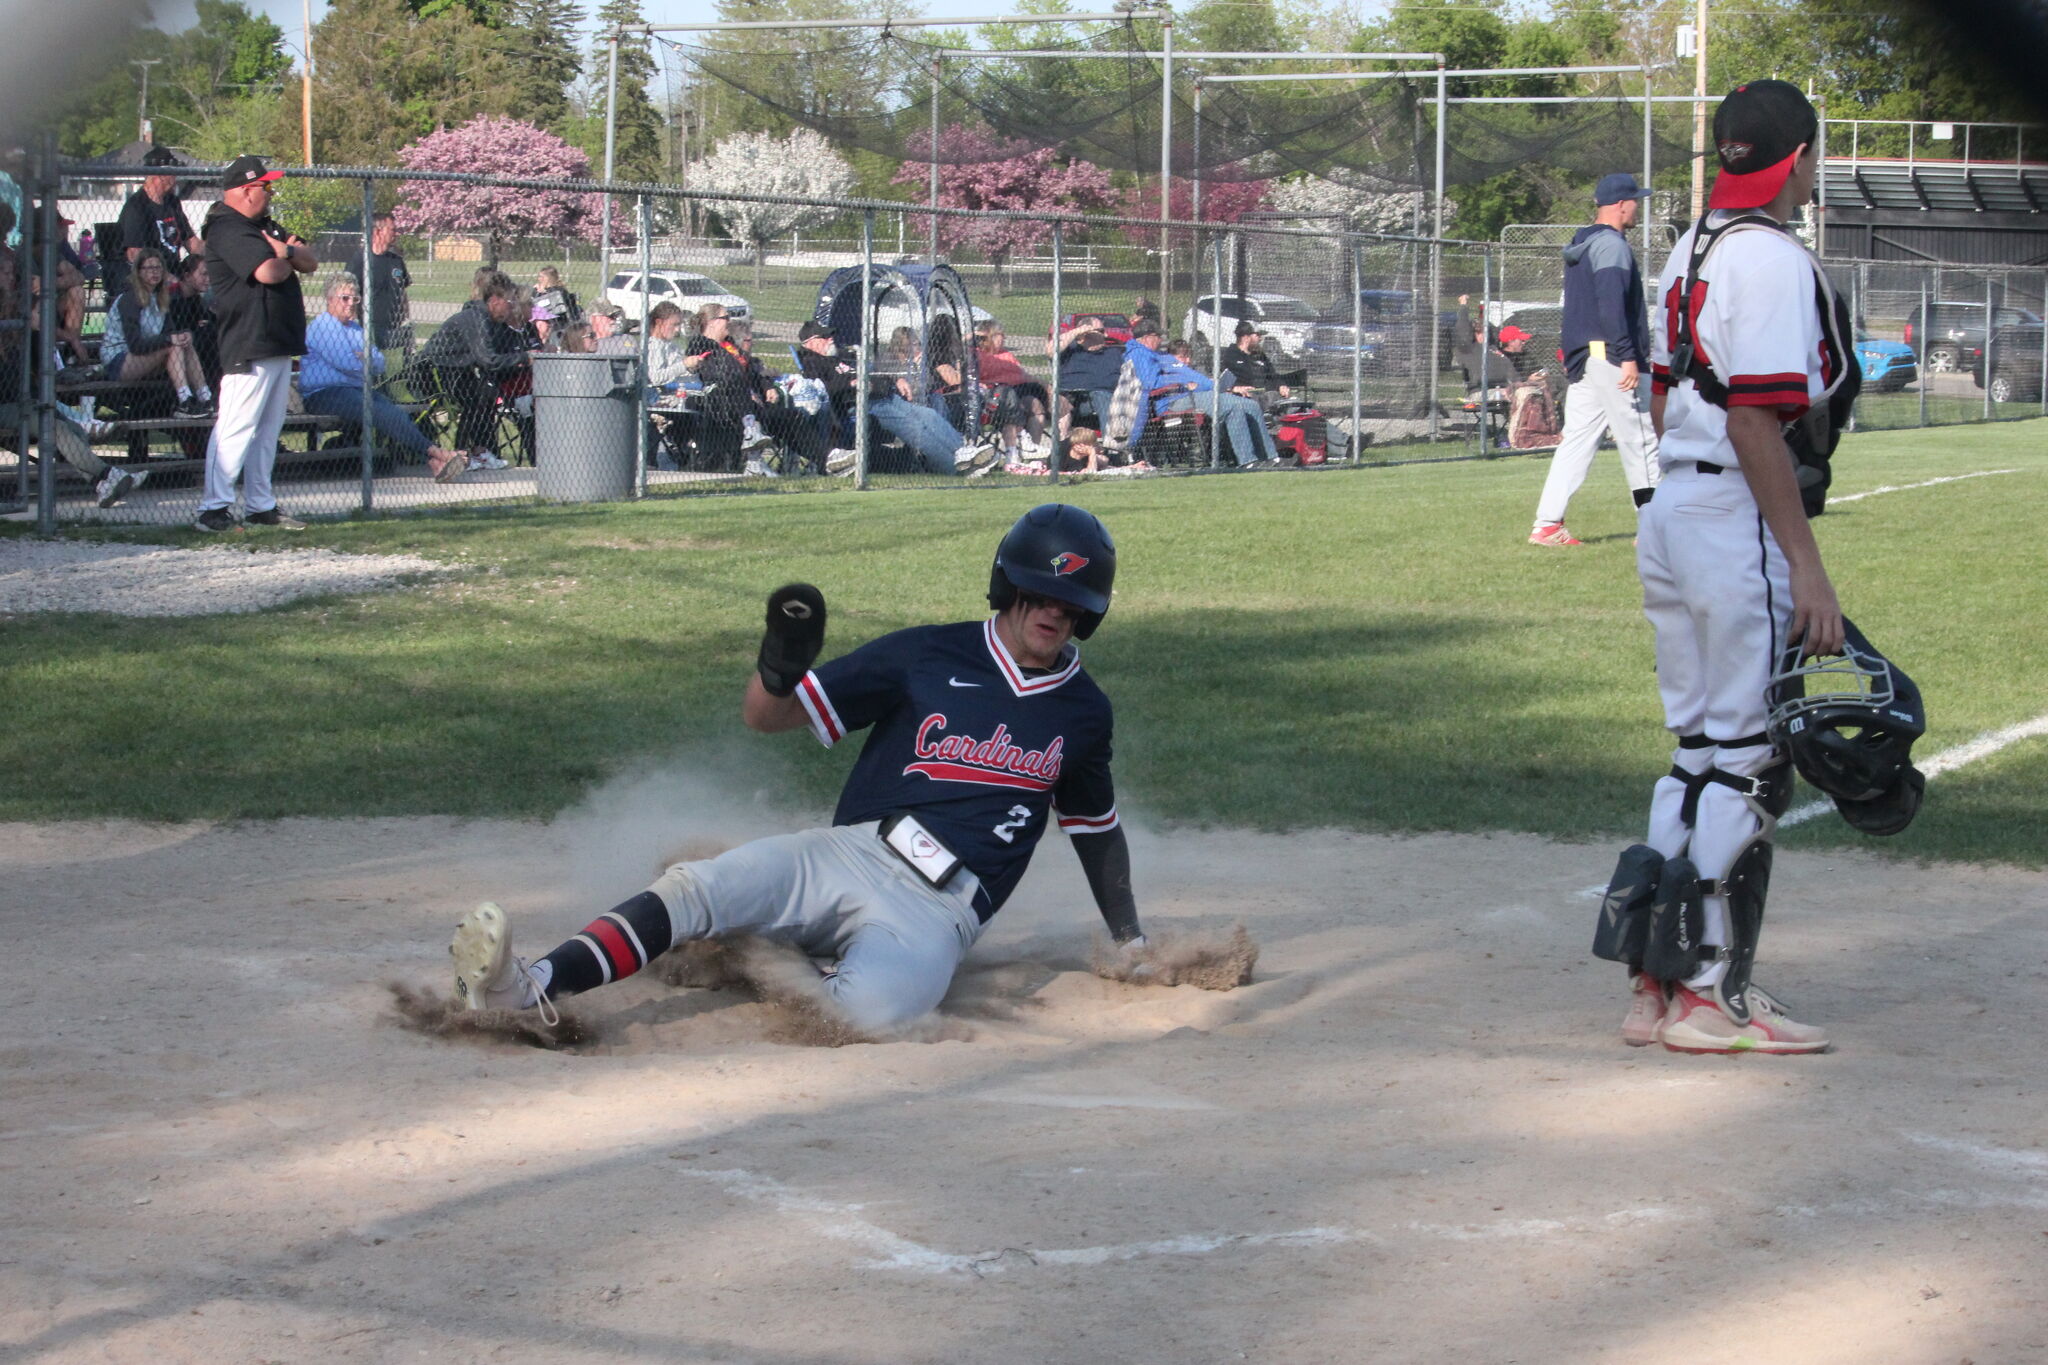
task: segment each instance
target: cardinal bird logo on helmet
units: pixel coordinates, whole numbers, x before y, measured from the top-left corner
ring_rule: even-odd
[[[1051,567],[1054,574],[1063,576],[1075,573],[1087,566],[1090,561],[1086,558],[1072,552],[1062,552],[1051,560]]]

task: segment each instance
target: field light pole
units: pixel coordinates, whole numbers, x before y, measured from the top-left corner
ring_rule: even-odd
[[[615,31],[609,39],[608,50],[604,168],[604,177],[607,182],[613,179],[615,158],[617,67],[621,32]],[[609,278],[609,257],[611,246],[612,196],[608,193],[603,197],[602,210],[600,264],[600,288],[608,287]]]

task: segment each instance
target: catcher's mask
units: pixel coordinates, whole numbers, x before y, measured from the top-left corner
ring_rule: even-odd
[[[1802,643],[1794,640],[1782,653],[1767,692],[1769,737],[1780,751],[1789,753],[1800,775],[1833,800],[1847,822],[1868,834],[1890,835],[1905,829],[1918,811],[1925,778],[1910,762],[1910,747],[1925,732],[1925,712],[1919,689],[1904,672],[1875,650],[1856,627],[1845,619],[1845,644],[1841,654],[1801,660]]]
[[[1089,639],[1109,609],[1117,556],[1108,532],[1094,515],[1071,505],[1052,503],[1033,508],[1018,520],[1000,542],[991,569],[988,602],[998,613],[1009,608],[1023,591],[1067,603],[1082,612],[1072,631],[1076,639]]]

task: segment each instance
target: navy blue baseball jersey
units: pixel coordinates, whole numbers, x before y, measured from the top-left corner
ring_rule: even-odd
[[[807,674],[796,692],[820,741],[830,748],[856,729],[873,728],[838,800],[833,823],[849,826],[909,810],[981,880],[976,908],[985,922],[1013,891],[1046,827],[1047,811],[1056,809],[1062,829],[1075,833],[1105,833],[1118,825],[1110,768],[1112,715],[1109,700],[1081,668],[1077,648],[1069,643],[1057,668],[1027,675],[1003,646],[992,620],[904,629],[877,639]]]

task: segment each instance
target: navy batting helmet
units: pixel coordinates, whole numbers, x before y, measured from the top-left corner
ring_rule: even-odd
[[[1071,505],[1054,503],[1037,506],[1019,519],[1000,542],[991,569],[988,602],[998,612],[1008,609],[1023,591],[1067,603],[1083,613],[1074,628],[1075,639],[1089,639],[1109,609],[1116,566],[1116,551],[1108,533],[1096,516]]]
[[[1910,762],[1910,747],[1925,732],[1925,712],[1919,689],[1904,672],[1875,650],[1856,627],[1845,619],[1845,644],[1841,655],[1801,659],[1802,645],[1794,641],[1782,653],[1766,697],[1770,707],[1767,730],[1775,746],[1789,754],[1802,777],[1831,797],[1847,822],[1866,833],[1888,835],[1905,829],[1919,809],[1925,778]]]

